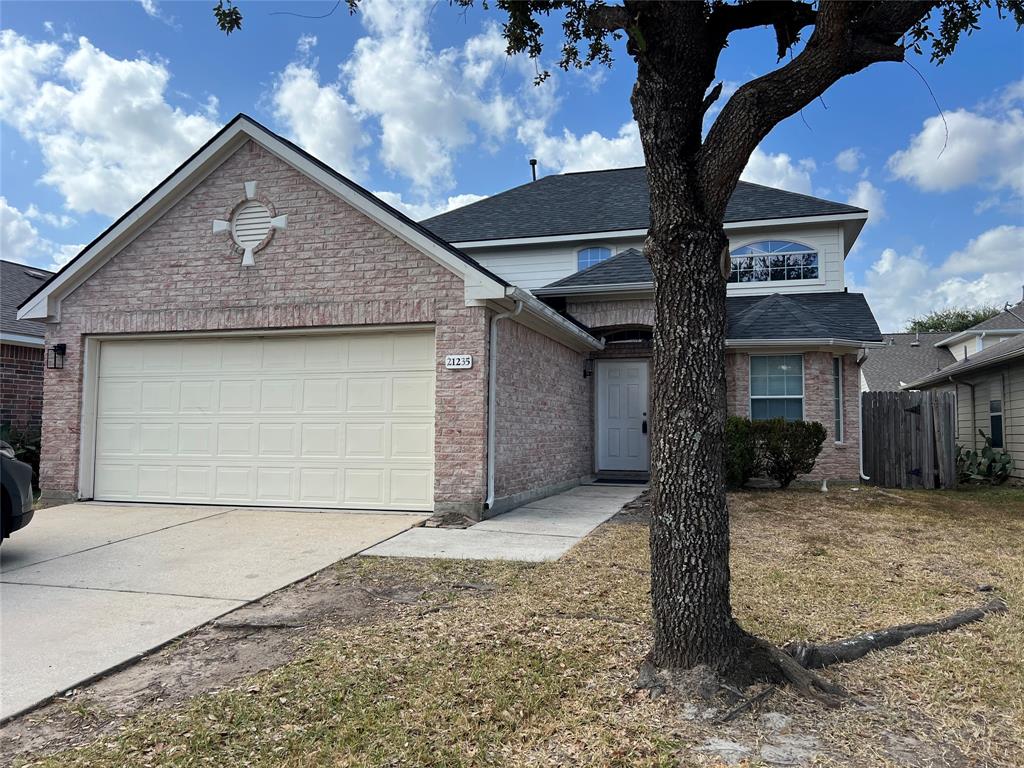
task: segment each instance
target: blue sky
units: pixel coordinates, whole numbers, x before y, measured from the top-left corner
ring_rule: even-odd
[[[62,263],[153,186],[234,114],[245,111],[419,218],[529,180],[528,157],[539,157],[542,173],[639,164],[642,159],[628,100],[636,67],[620,47],[614,67],[556,74],[542,87],[533,86],[534,64],[525,58],[507,59],[500,35],[501,14],[476,8],[463,13],[446,4],[369,0],[355,18],[340,8],[328,19],[306,19],[274,12],[315,15],[329,12],[333,2],[242,2],[244,30],[226,38],[214,25],[209,2],[5,2],[3,7],[0,61],[0,183],[3,257],[46,267]],[[908,316],[940,306],[1017,301],[1024,275],[1024,36],[992,14],[943,67],[912,56],[945,112],[948,135],[925,85],[908,64],[882,64],[841,82],[807,110],[777,127],[751,159],[747,179],[869,207],[873,217],[847,262],[848,285],[865,292],[884,330],[897,330]],[[771,33],[759,29],[734,37],[718,71],[727,93],[738,84],[775,66]],[[552,28],[548,58],[557,55],[557,28]]]

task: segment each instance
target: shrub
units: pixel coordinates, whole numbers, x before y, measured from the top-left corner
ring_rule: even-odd
[[[782,488],[787,488],[798,475],[808,473],[813,469],[816,459],[820,453],[826,436],[825,428],[819,423],[802,421],[786,421],[782,419],[754,422],[753,429],[760,450],[762,470],[771,478],[777,481]]]
[[[38,430],[21,430],[9,423],[0,424],[0,440],[9,444],[14,450],[17,459],[31,465],[33,470],[32,486],[37,492],[39,488],[40,436]]]
[[[759,453],[752,422],[745,417],[731,416],[726,421],[724,455],[724,473],[727,486],[731,488],[742,488],[749,479],[757,472],[759,463]]]
[[[1013,467],[1013,460],[1010,454],[1003,450],[992,447],[991,439],[980,428],[978,432],[985,442],[985,446],[980,451],[957,445],[956,452],[956,461],[959,480],[964,483],[972,481],[979,482],[986,482],[995,485],[1005,482],[1009,477]]]

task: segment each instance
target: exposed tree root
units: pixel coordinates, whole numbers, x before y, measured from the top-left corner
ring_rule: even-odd
[[[847,690],[814,671],[834,664],[854,661],[873,651],[896,646],[910,639],[952,630],[982,620],[986,615],[1006,612],[1007,606],[1003,600],[995,599],[983,606],[962,610],[934,622],[900,625],[826,644],[792,643],[780,648],[765,640],[749,634],[735,626],[742,635],[740,642],[741,669],[733,669],[727,676],[719,672],[717,682],[709,687],[737,693],[730,681],[743,685],[754,681],[789,684],[805,695],[830,708],[835,708],[851,697]],[[686,676],[686,671],[661,669],[654,663],[652,651],[641,665],[636,687],[650,690],[653,695],[658,695],[682,680],[690,682],[701,677]],[[767,698],[776,688],[770,687],[735,706],[718,722],[725,722]],[[706,699],[712,692],[698,690]],[[714,679],[716,674],[708,668],[703,668]],[[703,688],[709,688],[705,680]]]
[[[838,663],[847,663],[858,659],[873,651],[885,649],[900,644],[909,639],[952,630],[964,625],[982,620],[987,615],[1007,611],[1007,604],[1000,599],[995,599],[983,606],[962,610],[934,622],[899,625],[878,631],[862,634],[827,644],[793,643],[784,646],[782,650],[791,657],[804,669],[820,669]]]

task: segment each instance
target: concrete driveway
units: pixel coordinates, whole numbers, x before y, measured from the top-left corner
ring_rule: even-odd
[[[6,540],[0,549],[0,719],[7,718],[150,650],[195,627],[398,534],[427,518],[424,514],[295,511],[248,508],[90,504],[72,504],[38,511],[29,526]]]

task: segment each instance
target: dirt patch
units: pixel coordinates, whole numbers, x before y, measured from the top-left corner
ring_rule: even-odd
[[[404,612],[436,611],[455,600],[489,594],[497,586],[481,580],[472,562],[446,574],[421,562],[383,568],[385,561],[357,559],[339,563],[193,630],[134,663],[67,694],[4,725],[0,761],[5,765],[21,755],[50,753],[82,745],[116,732],[127,719],[146,712],[153,713],[173,708],[201,694],[210,694],[231,687],[259,672],[274,669],[298,657],[325,632],[387,619],[398,620]]]

